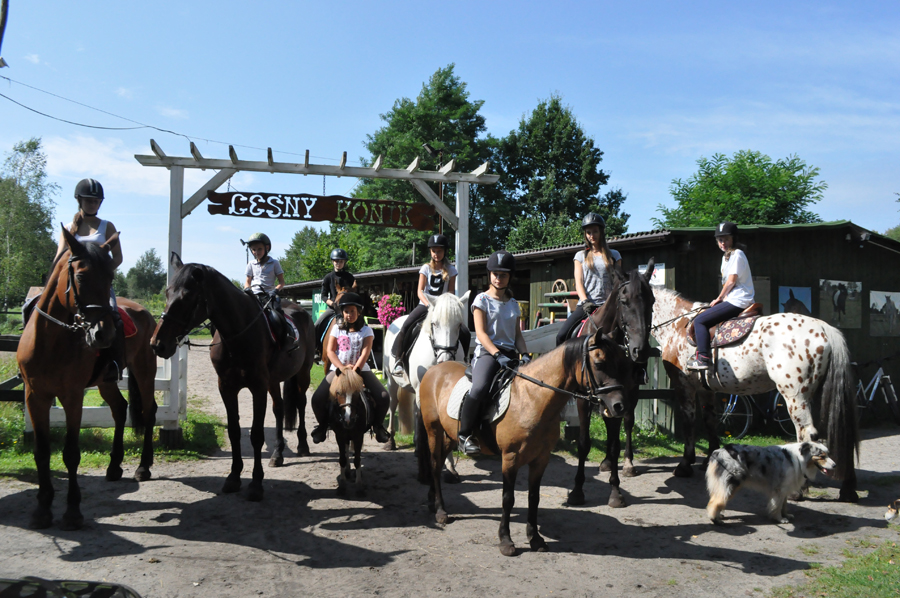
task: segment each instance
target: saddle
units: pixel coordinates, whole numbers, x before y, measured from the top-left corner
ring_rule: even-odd
[[[711,348],[716,348],[735,344],[739,342],[752,331],[755,322],[762,314],[762,303],[753,303],[737,316],[709,328]],[[696,347],[695,332],[692,323],[688,330],[688,343]]]
[[[401,361],[405,372],[409,372],[409,361],[412,350],[420,334],[424,320],[424,318],[418,321],[409,329],[401,341]]]
[[[293,320],[282,311],[279,297],[265,294],[255,294],[254,296],[260,304],[270,335],[278,350],[296,350],[299,337],[299,332]]]

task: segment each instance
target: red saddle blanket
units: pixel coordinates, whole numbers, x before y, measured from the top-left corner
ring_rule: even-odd
[[[122,307],[118,307],[118,311],[123,323],[124,333],[125,337],[129,338],[137,334],[137,327],[132,319]]]

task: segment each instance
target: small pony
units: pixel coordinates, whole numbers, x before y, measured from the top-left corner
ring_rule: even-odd
[[[363,496],[366,492],[362,477],[361,456],[364,435],[370,428],[371,415],[375,408],[363,396],[365,385],[363,378],[354,370],[342,371],[338,369],[330,387],[330,398],[332,405],[329,427],[334,432],[339,451],[340,474],[337,479],[339,495],[346,491],[346,485],[350,480],[351,469],[348,457],[349,444],[353,442],[353,463],[356,469],[355,482],[358,495]]]
[[[786,510],[788,496],[799,491],[807,481],[814,479],[817,471],[830,476],[837,465],[829,456],[827,447],[814,441],[764,447],[730,444],[716,450],[711,454],[706,473],[707,487],[710,497],[706,512],[714,524],[722,524],[722,513],[727,503],[739,488],[744,487],[767,494],[769,498],[767,515],[777,523],[788,523],[793,517]]]

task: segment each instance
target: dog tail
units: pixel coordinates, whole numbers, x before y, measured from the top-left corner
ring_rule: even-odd
[[[720,460],[726,456],[725,450],[720,448],[713,452],[710,456],[706,471],[706,483],[709,496],[709,502],[707,506],[707,512],[709,519],[715,522],[719,519],[720,514],[724,509],[726,504],[730,499],[733,489],[733,485],[728,482],[730,474],[722,464]]]
[[[837,465],[835,477],[842,480],[849,474],[853,474],[859,454],[859,437],[857,409],[849,351],[845,338],[839,330],[823,322],[822,327],[831,346],[831,354],[824,382],[820,387],[821,399],[821,420],[826,431],[829,453]]]

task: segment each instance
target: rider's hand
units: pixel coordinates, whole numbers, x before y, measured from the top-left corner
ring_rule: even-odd
[[[503,368],[511,368],[512,364],[512,359],[503,353],[499,351],[493,355],[498,364]]]
[[[722,302],[722,300],[718,298],[717,298],[710,302],[709,307],[712,307]]]
[[[590,300],[586,300],[582,305],[582,309],[587,315],[591,315],[597,308],[597,306],[594,302]]]

